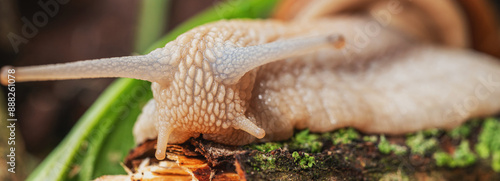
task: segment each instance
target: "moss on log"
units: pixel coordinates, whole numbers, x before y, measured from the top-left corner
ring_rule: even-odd
[[[351,128],[346,128],[327,133],[311,133],[307,130],[297,131],[293,138],[286,141],[261,143],[237,147],[223,145],[204,140],[200,138],[192,139],[183,144],[169,146],[166,161],[159,161],[154,158],[155,140],[150,140],[131,151],[125,162],[130,172],[130,176],[135,175],[134,179],[145,180],[142,176],[149,175],[155,178],[177,178],[181,176],[188,178],[195,177],[200,180],[312,180],[453,180],[500,180],[500,120],[493,118],[488,118],[483,120],[472,120],[461,126],[452,130],[426,130],[411,134],[398,136],[376,135],[369,135],[358,132]]]

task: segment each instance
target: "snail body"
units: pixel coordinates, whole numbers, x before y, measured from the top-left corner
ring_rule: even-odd
[[[146,55],[83,61],[64,64],[24,67],[16,69],[17,81],[24,81],[110,77],[127,77],[151,81],[154,99],[148,102],[134,127],[135,142],[140,143],[147,139],[158,138],[156,157],[163,160],[167,144],[184,142],[191,137],[203,135],[204,139],[231,145],[242,145],[258,141],[287,140],[293,133],[294,128],[301,129],[308,128],[312,131],[323,132],[349,126],[371,133],[400,134],[428,128],[450,128],[460,124],[471,117],[489,115],[500,111],[500,72],[500,62],[494,58],[467,50],[447,48],[421,43],[390,27],[380,29],[360,52],[353,51],[360,37],[359,31],[352,31],[372,21],[371,17],[359,16],[318,19],[311,21],[284,22],[273,20],[241,20],[221,21],[204,25],[190,30],[162,48],[157,49]],[[475,106],[464,106],[462,98],[476,95]],[[342,46],[346,38],[346,47],[340,51],[334,49]],[[464,108],[459,111],[453,109],[458,104]]]

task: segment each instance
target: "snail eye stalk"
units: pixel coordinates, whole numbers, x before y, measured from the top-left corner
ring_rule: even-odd
[[[241,77],[249,71],[262,65],[287,58],[306,54],[314,51],[322,47],[332,46],[338,49],[343,47],[345,43],[343,36],[336,34],[331,34],[327,35],[323,35],[314,37],[290,39],[254,46],[233,48],[227,48],[223,50],[223,56],[216,58],[218,59],[213,67],[215,67],[214,73],[226,84],[234,84],[238,82]],[[217,62],[221,62],[218,65]]]

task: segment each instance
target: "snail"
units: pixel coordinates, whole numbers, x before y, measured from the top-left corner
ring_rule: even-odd
[[[160,160],[165,158],[167,144],[182,143],[190,138],[202,135],[204,139],[231,145],[243,145],[258,141],[284,140],[292,136],[294,130],[307,128],[314,132],[323,132],[349,126],[368,133],[401,134],[429,128],[452,128],[473,117],[490,115],[500,111],[500,61],[493,57],[470,50],[422,42],[406,31],[389,26],[360,33],[359,29],[376,21],[373,17],[361,15],[309,19],[305,21],[253,20],[224,20],[199,26],[181,35],[174,40],[146,55],[99,59],[62,64],[21,67],[3,67],[1,74],[2,84],[6,84],[7,70],[15,69],[17,82],[32,81],[112,77],[126,77],[150,81],[154,98],[146,104],[133,129],[136,144],[157,137],[156,158]],[[352,49],[367,34],[376,38],[366,40],[369,47],[358,52]]]

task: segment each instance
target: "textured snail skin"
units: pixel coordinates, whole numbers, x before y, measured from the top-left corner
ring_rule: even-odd
[[[307,128],[316,132],[330,131],[337,128],[351,126],[363,131],[373,133],[400,134],[430,128],[453,128],[471,117],[490,115],[500,110],[500,62],[494,58],[464,49],[452,49],[420,44],[389,28],[383,28],[375,34],[361,35],[355,30],[372,21],[367,17],[349,17],[301,22],[285,23],[269,20],[245,20],[223,21],[200,26],[180,36],[174,41],[167,44],[163,50],[176,69],[169,82],[153,82],[152,87],[154,98],[145,107],[134,128],[135,141],[139,143],[146,139],[159,138],[159,147],[163,147],[161,137],[168,137],[168,143],[180,143],[202,134],[204,139],[231,145],[242,145],[257,141],[283,140],[291,137],[294,128],[300,129]],[[241,70],[240,65],[220,61],[231,47],[246,47],[296,37],[303,37],[332,33],[342,34],[346,40],[346,48],[340,51],[329,48],[320,48],[309,54],[265,64],[248,72],[234,83],[226,83],[219,70]],[[238,124],[239,118],[246,118],[265,131],[265,136],[261,139],[242,130]],[[360,41],[360,36],[368,36],[367,42]]]
[[[68,79],[111,77],[127,77],[151,81],[154,98],[145,106],[134,127],[133,131],[136,143],[141,143],[148,139],[158,138],[156,159],[164,160],[167,144],[184,142],[190,138],[202,135],[205,139],[229,145],[242,145],[258,141],[284,140],[290,137],[295,129],[307,128],[315,132],[331,131],[338,128],[350,126],[369,133],[400,134],[430,128],[452,128],[473,117],[490,115],[500,111],[500,61],[488,56],[465,49],[449,48],[421,43],[420,39],[413,39],[404,31],[400,32],[388,26],[369,27],[376,21],[368,16],[351,16],[299,21],[284,22],[273,20],[241,20],[221,21],[204,25],[190,30],[165,46],[145,55],[81,61],[70,63],[16,68],[16,82]],[[5,75],[8,68],[3,67],[1,75]],[[336,49],[344,44],[345,38],[345,47],[340,50]],[[5,76],[1,81],[6,84]]]

